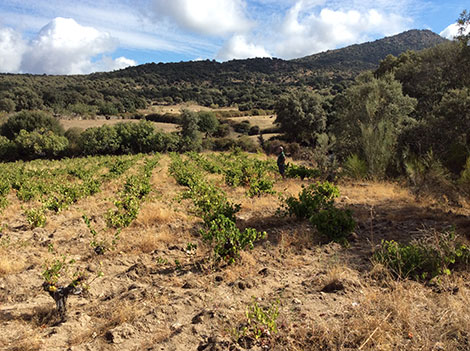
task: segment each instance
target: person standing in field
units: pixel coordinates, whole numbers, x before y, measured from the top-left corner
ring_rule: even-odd
[[[285,156],[283,147],[281,145],[279,148],[279,152],[277,160],[277,164],[279,169],[279,172],[284,179],[285,177],[284,172],[285,174],[285,169],[286,163],[285,165],[286,160],[286,156]]]

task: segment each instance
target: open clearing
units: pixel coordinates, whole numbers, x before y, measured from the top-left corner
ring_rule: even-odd
[[[308,222],[277,216],[276,211],[280,203],[277,195],[247,198],[243,187],[231,188],[226,186],[219,175],[207,175],[208,180],[216,182],[234,202],[241,203],[241,210],[237,215],[237,226],[267,231],[267,238],[256,244],[253,250],[242,252],[240,261],[230,266],[214,268],[207,259],[212,254],[200,238],[201,219],[192,214],[190,200],[177,201],[185,188],[178,185],[168,172],[170,158],[164,154],[153,171],[150,181],[152,190],[143,203],[135,221],[122,231],[115,250],[96,255],[90,245],[91,235],[81,216],[89,215],[100,234],[106,215],[123,184],[124,177],[136,171],[136,165],[123,175],[104,184],[99,193],[82,199],[57,213],[48,213],[45,227],[31,229],[24,211],[38,204],[20,202],[13,190],[8,196],[9,205],[0,215],[0,226],[4,225],[0,242],[0,350],[243,350],[470,350],[470,273],[456,272],[442,278],[439,286],[428,286],[412,281],[395,281],[380,266],[370,263],[372,252],[384,238],[407,242],[432,229],[440,230],[454,225],[462,236],[470,238],[470,207],[452,208],[428,201],[418,201],[406,190],[392,183],[360,182],[338,183],[342,195],[336,202],[339,207],[351,209],[358,224],[349,248],[333,243],[324,243]],[[55,302],[41,289],[43,264],[52,258],[51,248],[76,260],[76,265],[92,276],[101,271],[105,274],[91,283],[89,290],[68,300],[67,320],[59,324],[54,314]],[[247,323],[246,310],[255,302],[261,306],[272,306],[278,303],[277,333],[255,340],[243,337],[240,332]],[[284,194],[297,194],[309,181],[276,179],[275,190]],[[197,245],[197,250],[188,250],[188,243]]]

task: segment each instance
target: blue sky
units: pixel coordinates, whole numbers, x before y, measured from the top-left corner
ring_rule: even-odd
[[[47,74],[81,74],[99,71],[107,71],[150,62],[173,62],[206,59],[222,61],[252,57],[275,57],[291,59],[399,33],[409,29],[429,29],[448,38],[456,31],[452,25],[469,3],[458,0],[393,0],[184,0],[1,0],[0,5],[0,72]]]

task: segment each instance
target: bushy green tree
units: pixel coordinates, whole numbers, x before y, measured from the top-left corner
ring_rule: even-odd
[[[11,112],[15,111],[16,105],[16,103],[10,98],[4,98],[0,99],[0,111]]]
[[[198,113],[198,127],[200,131],[206,134],[206,138],[211,135],[216,131],[219,126],[219,122],[214,113],[209,111],[202,111]]]
[[[337,106],[338,110],[338,117],[335,127],[338,137],[338,151],[343,156],[347,156],[352,153],[356,153],[362,156],[367,162],[370,175],[377,177],[383,177],[386,169],[395,155],[395,147],[397,143],[398,136],[406,127],[415,121],[409,116],[414,110],[416,100],[407,96],[403,95],[401,84],[390,75],[377,79],[369,72],[358,77],[355,84],[346,90],[343,94],[344,99],[341,100],[341,105]]]
[[[181,131],[180,150],[182,151],[199,150],[201,146],[201,139],[198,125],[199,119],[197,113],[187,110],[183,110],[181,116]]]
[[[79,145],[81,150],[83,154],[88,155],[113,154],[117,154],[121,144],[116,128],[112,126],[105,126],[100,127],[95,127],[86,129],[80,136]]]
[[[58,135],[49,130],[50,131],[40,131],[36,130],[31,132],[22,129],[15,139],[15,142],[19,155],[26,158],[58,157],[64,153],[68,146],[68,140],[66,137]]]
[[[119,153],[145,153],[154,151],[154,142],[155,130],[154,126],[151,122],[142,120],[137,123],[119,123],[114,126],[117,132],[120,142]]]
[[[324,98],[317,94],[304,92],[301,93],[284,96],[276,103],[275,108],[276,118],[275,123],[280,125],[281,129],[289,140],[311,145],[315,145],[317,134],[323,133],[326,129],[326,113],[322,105],[324,102]]]
[[[64,135],[64,130],[57,119],[50,115],[42,111],[23,111],[9,117],[5,123],[0,127],[0,134],[12,140],[23,130],[30,132],[41,130],[42,131],[50,131],[58,135]]]

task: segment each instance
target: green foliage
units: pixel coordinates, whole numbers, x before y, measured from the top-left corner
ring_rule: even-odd
[[[183,110],[181,117],[181,132],[180,151],[186,151],[199,150],[201,145],[201,137],[200,137],[198,124],[199,122],[199,117],[197,113],[187,110]]]
[[[10,116],[5,123],[0,126],[0,134],[13,141],[20,133],[22,129],[27,132],[43,131],[44,132],[51,132],[58,135],[63,135],[64,131],[58,120],[45,112],[39,111],[24,111]]]
[[[337,151],[342,158],[355,152],[367,161],[369,175],[380,178],[384,177],[385,171],[390,164],[395,154],[398,137],[413,120],[410,116],[416,106],[416,100],[403,94],[401,84],[391,75],[385,75],[379,79],[373,77],[370,72],[357,77],[355,84],[346,90],[339,98],[335,99],[334,108],[338,111],[334,128],[338,138]]]
[[[468,157],[463,170],[460,175],[458,182],[459,186],[468,194],[470,193],[470,157]]]
[[[70,268],[76,261],[73,259],[69,259],[64,255],[56,259],[51,262],[47,262],[44,266],[44,271],[42,272],[42,276],[45,282],[49,284],[51,289],[56,288],[59,284],[60,279],[65,276],[66,276]]]
[[[321,173],[322,172],[318,169],[314,168],[310,168],[302,165],[297,165],[293,163],[289,164],[285,172],[285,176],[288,178],[299,178],[303,180],[306,179],[314,179],[320,177]]]
[[[114,210],[110,209],[106,215],[106,219],[108,227],[117,229],[124,228],[130,225],[137,216],[139,212],[141,203],[146,195],[151,191],[150,180],[153,168],[157,165],[159,158],[158,154],[156,157],[146,160],[144,164],[137,175],[132,175],[127,178],[119,197],[113,204],[117,207]]]
[[[322,105],[324,101],[320,95],[305,92],[282,97],[275,105],[275,111],[277,115],[275,123],[280,125],[281,129],[289,140],[312,145],[316,144],[317,134],[325,132],[326,126],[326,113]]]
[[[97,155],[108,154],[112,155],[117,153],[120,147],[121,141],[119,137],[116,129],[112,126],[105,125],[100,127],[95,127],[89,128],[82,132],[80,136],[79,142],[80,148],[83,154],[88,155]]]
[[[12,99],[8,98],[2,98],[4,99],[0,99],[0,111],[4,111],[9,113],[15,111],[16,105],[16,104]]]
[[[211,135],[217,130],[219,126],[219,122],[214,113],[213,112],[205,111],[200,111],[198,114],[198,127],[201,132],[205,133],[207,137]]]
[[[405,163],[405,170],[411,185],[415,193],[419,195],[424,193],[427,194],[434,194],[449,191],[452,186],[449,179],[449,173],[442,165],[440,161],[435,157],[432,151],[428,151],[424,156],[420,157],[410,155]]]
[[[332,207],[334,203],[334,199],[339,196],[339,191],[337,187],[327,181],[322,183],[318,182],[315,184],[311,184],[306,187],[302,185],[302,189],[297,198],[292,196],[287,197],[284,201],[284,211],[290,216],[294,215],[299,219],[309,218],[322,209],[328,209]]]
[[[181,155],[171,154],[172,162],[169,168],[170,174],[173,175],[179,184],[187,186],[190,189],[184,193],[184,197],[192,199],[198,215],[204,220],[205,228],[201,232],[203,239],[213,246],[214,258],[218,261],[222,259],[232,264],[239,256],[240,251],[248,248],[252,248],[255,241],[264,237],[266,233],[261,233],[250,227],[240,232],[235,223],[235,215],[240,209],[240,205],[231,203],[227,198],[224,192],[206,179],[195,165],[190,160],[182,160]],[[189,156],[196,160],[204,160],[201,164],[208,168],[209,161],[200,155],[189,153]],[[215,171],[217,168],[209,168]]]
[[[458,265],[468,265],[470,262],[470,249],[464,244],[460,242],[453,231],[441,233],[435,233],[431,237],[427,238],[407,244],[402,244],[395,241],[382,241],[381,248],[374,253],[373,259],[377,262],[382,264],[390,270],[394,276],[405,279],[409,278],[421,281],[427,281],[432,279],[441,274],[450,274],[450,269]]]
[[[331,241],[339,242],[343,244],[347,242],[347,237],[354,230],[356,223],[352,217],[352,212],[348,210],[339,209],[332,207],[313,214],[310,218],[310,222],[316,227],[319,233],[327,237]]]
[[[260,306],[254,297],[252,303],[248,306],[246,311],[247,325],[243,330],[243,334],[253,338],[257,340],[262,337],[277,333],[277,319],[279,316],[279,300],[273,302],[270,306],[264,307]]]
[[[65,153],[65,152],[68,147],[69,143],[67,138],[56,134],[51,131],[40,131],[36,130],[31,132],[22,129],[15,139],[15,142],[18,154],[25,158],[41,158],[45,157],[50,158],[57,157]]]
[[[7,138],[7,137],[0,135],[0,160],[11,160],[16,158],[17,157],[17,153],[16,144],[12,141]]]
[[[40,208],[34,209],[36,208],[31,208],[33,209],[26,210],[25,213],[27,221],[32,228],[43,227],[45,227],[44,226],[46,222],[46,217],[44,211],[44,209]]]
[[[211,243],[213,247],[214,256],[217,261],[222,259],[229,263],[233,263],[239,256],[241,250],[252,249],[255,241],[262,239],[266,236],[266,232],[259,232],[255,229],[251,228],[246,228],[242,233],[236,226],[233,220],[223,215],[219,215],[208,223],[208,228],[201,231],[202,236],[205,241]]]
[[[358,154],[349,155],[343,164],[343,171],[344,175],[353,179],[362,179],[366,178],[367,174],[367,165],[365,161],[359,158]]]

